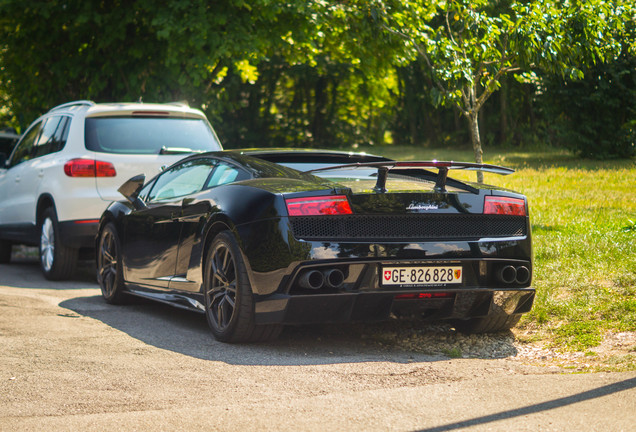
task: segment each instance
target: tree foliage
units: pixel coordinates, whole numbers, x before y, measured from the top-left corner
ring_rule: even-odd
[[[616,36],[622,32],[625,7],[598,0],[583,2],[567,2],[544,0],[517,2],[477,0],[427,1],[376,0],[371,8],[372,13],[388,32],[405,41],[403,56],[407,59],[422,58],[428,68],[433,84],[430,94],[435,104],[453,104],[468,121],[476,162],[481,163],[483,154],[479,126],[479,114],[486,101],[501,85],[503,77],[510,73],[529,73],[538,68],[558,75],[582,78],[584,65],[616,56],[620,51],[621,46]],[[478,180],[483,181],[483,176],[478,172]]]
[[[27,2],[16,0],[3,0],[0,4],[0,37],[3,47],[0,63],[2,70],[2,90],[12,98],[14,111],[23,113],[26,123],[42,111],[58,103],[76,99],[91,99],[103,101],[147,99],[165,101],[186,99],[198,104],[205,102],[212,86],[230,69],[246,80],[255,81],[255,65],[280,37],[287,27],[296,25],[297,15],[294,6],[267,0],[227,0],[211,3],[204,0],[185,0],[177,2],[158,2],[151,0],[54,0]]]
[[[516,141],[526,141],[526,134],[539,135],[538,129],[569,130],[577,126],[564,120],[557,124],[542,107],[547,101],[545,91],[555,97],[561,89],[580,102],[577,114],[593,114],[592,103],[576,95],[574,81],[597,73],[595,68],[614,67],[620,75],[629,64],[616,59],[619,51],[625,56],[633,47],[634,5],[629,0],[575,2],[544,0],[511,1],[507,0],[369,0],[284,2],[279,0],[186,0],[162,3],[149,0],[59,0],[23,2],[16,0],[0,0],[0,111],[3,121],[23,126],[54,105],[76,99],[90,99],[100,102],[142,100],[163,102],[183,100],[206,111],[228,148],[254,146],[346,146],[369,143],[461,143],[467,135],[472,138],[476,159],[480,161],[484,112],[490,117],[485,123],[488,143],[514,135]],[[564,105],[557,119],[575,119]],[[489,97],[504,85],[500,98]],[[458,121],[461,117],[468,119],[468,129]],[[635,120],[629,111],[624,123]],[[604,85],[611,74],[601,74]],[[613,96],[611,90],[598,97]],[[622,80],[629,89],[632,81]],[[514,74],[519,82],[506,76]]]
[[[611,62],[600,63],[585,69],[585,78],[580,80],[572,80],[554,76],[545,78],[542,86],[544,93],[542,104],[547,115],[552,118],[551,129],[559,143],[581,156],[600,159],[622,157],[633,157],[636,153],[636,56],[626,54]]]

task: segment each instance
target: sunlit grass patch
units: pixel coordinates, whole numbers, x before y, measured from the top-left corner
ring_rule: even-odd
[[[603,371],[622,372],[627,372],[636,371],[636,355],[632,354],[626,354],[628,355],[613,356],[606,360],[604,366],[598,369]]]
[[[602,340],[602,334],[600,330],[603,324],[596,320],[584,320],[582,321],[571,321],[555,329],[555,335],[553,343],[577,351],[583,351],[590,347],[596,346],[600,344]]]
[[[605,333],[611,330],[636,331],[636,314],[633,307],[636,282],[636,233],[629,228],[636,215],[636,168],[625,168],[622,160],[617,167],[606,166],[587,169],[558,167],[546,168],[524,168],[500,182],[506,187],[520,191],[528,196],[533,232],[535,263],[534,284],[538,291],[535,307],[522,323],[536,323],[550,345],[567,350],[583,351],[600,344]]]

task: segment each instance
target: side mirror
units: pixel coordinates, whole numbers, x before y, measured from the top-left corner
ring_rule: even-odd
[[[136,209],[141,209],[146,207],[145,203],[138,197],[141,190],[144,184],[145,180],[145,174],[141,174],[131,178],[124,183],[118,190],[127,200],[131,202]]]

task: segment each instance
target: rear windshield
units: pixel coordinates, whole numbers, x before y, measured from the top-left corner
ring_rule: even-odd
[[[206,121],[199,119],[131,117],[99,117],[97,118],[86,118],[85,129],[86,148],[97,152],[121,154],[149,154],[217,151],[222,149],[216,137]]]

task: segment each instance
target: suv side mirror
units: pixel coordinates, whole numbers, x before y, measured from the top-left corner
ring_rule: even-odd
[[[144,184],[145,178],[145,174],[141,174],[131,178],[124,183],[118,190],[126,199],[132,203],[134,207],[138,210],[146,207],[145,203],[138,197],[141,190]]]

